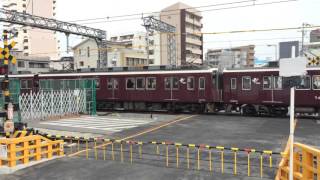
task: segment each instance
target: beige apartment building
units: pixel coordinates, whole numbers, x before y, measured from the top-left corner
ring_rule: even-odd
[[[112,40],[107,42],[108,56],[108,60],[107,67],[135,67],[148,66],[149,64],[147,60],[147,55],[145,50],[145,46],[136,45],[132,42],[134,35],[125,35],[121,36],[112,36],[110,40]],[[96,44],[95,40],[91,39],[86,39],[77,45],[73,47],[74,59],[74,69],[98,68],[98,61],[99,57],[97,44]],[[139,37],[138,40],[139,42]]]
[[[53,31],[45,30],[17,25],[9,23],[4,23],[4,29],[11,30],[14,28],[18,30],[18,36],[14,39],[17,43],[14,49],[22,52],[24,56],[48,56],[52,59],[58,59],[59,55],[58,49],[58,45],[55,33]],[[56,0],[3,0],[2,8],[15,11],[31,14],[48,18],[54,18],[55,16]]]
[[[231,47],[233,48],[225,49],[208,49],[206,55],[206,63],[207,65],[216,66],[221,66],[224,68],[231,68],[250,67],[254,67],[255,50],[255,46],[253,45],[246,45],[248,46]]]
[[[162,10],[160,14],[160,20],[176,27],[176,34],[175,36],[177,53],[176,51],[177,60],[176,65],[178,66],[182,65],[197,64],[203,64],[203,36],[201,32],[203,25],[201,21],[202,17],[200,13],[195,9],[185,4],[179,2]],[[168,53],[167,44],[168,39],[166,34],[161,34],[161,64],[168,64]]]

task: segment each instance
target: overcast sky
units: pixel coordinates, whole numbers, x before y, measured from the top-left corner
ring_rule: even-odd
[[[253,3],[242,3],[225,6],[213,6],[205,8],[199,8],[199,10],[209,10],[201,12],[203,17],[203,32],[215,32],[254,29],[263,29],[301,26],[304,21],[313,25],[320,25],[320,0],[299,0],[290,2],[230,9],[220,10],[211,10],[214,9],[249,5]],[[107,17],[130,14],[154,12],[160,11],[164,8],[177,2],[176,0],[115,0],[57,0],[57,19],[65,21],[72,21],[84,19]],[[267,44],[277,44],[281,41],[301,40],[301,33],[297,30],[292,30],[288,31],[281,31],[250,33],[224,34],[220,35],[204,35],[204,48],[227,48],[241,45],[256,44],[256,56],[263,59],[268,58],[274,59],[275,50],[274,47],[267,47]],[[88,21],[77,21],[77,23],[96,28],[102,29],[108,31],[108,36],[121,33],[140,31],[145,31],[142,26],[141,15],[135,16]],[[181,0],[180,2],[196,7],[223,3],[245,1],[243,0]],[[256,0],[255,3],[258,4],[285,0]],[[71,46],[79,42],[81,37],[74,37],[71,41]],[[120,19],[129,19],[131,20],[117,21]]]

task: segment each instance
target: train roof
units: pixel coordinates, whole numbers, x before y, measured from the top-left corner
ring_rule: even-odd
[[[266,72],[279,71],[279,67],[262,67],[260,68],[242,68],[234,69],[236,68],[229,69],[225,69],[224,68],[223,73],[227,73],[242,72]],[[320,71],[320,67],[319,66],[317,67],[307,67],[307,70],[311,71],[316,70]]]
[[[115,71],[87,72],[60,72],[48,73],[38,74],[40,78],[41,77],[54,77],[73,76],[90,76],[109,75],[144,75],[151,74],[149,75],[158,74],[180,74],[199,73],[214,73],[212,72],[219,70],[216,68],[212,68],[208,69],[195,69],[191,70],[179,69],[180,70],[175,69],[169,70],[155,70],[135,71]],[[10,77],[32,77],[36,74],[18,74],[16,75],[10,75]]]

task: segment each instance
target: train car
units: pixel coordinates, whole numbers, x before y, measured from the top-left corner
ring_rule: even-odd
[[[256,68],[254,69],[228,69],[223,71],[223,99],[226,106],[226,111],[229,112],[233,110],[237,110],[245,114],[255,115],[259,114],[276,115],[287,115],[290,97],[290,91],[288,87],[283,87],[283,78],[279,76],[279,68]],[[296,98],[295,102],[296,108],[296,112],[307,113],[320,113],[320,68],[307,68],[307,76],[302,77],[300,85],[296,87]]]
[[[104,110],[121,110],[144,111],[168,111],[195,112],[214,111],[215,102],[222,102],[222,92],[218,88],[218,83],[217,69],[184,70],[153,70],[143,71],[95,72],[38,74],[35,79],[32,75],[18,75],[21,81],[22,92],[30,90],[37,91],[38,88],[45,89],[47,81],[51,82],[53,89],[61,89],[76,88],[73,82],[82,79],[96,79],[96,91],[97,109]]]

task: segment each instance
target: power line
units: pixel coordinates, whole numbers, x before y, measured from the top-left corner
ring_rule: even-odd
[[[258,3],[247,5],[237,6],[221,8],[209,9],[205,10],[201,10],[193,11],[194,12],[207,12],[223,10],[231,9],[242,8],[255,6],[259,6],[266,5],[275,4],[291,2],[297,1],[299,0],[283,0],[281,1],[277,1],[262,3]],[[110,20],[100,21],[90,22],[82,23],[83,25],[90,24],[108,23],[111,22],[128,21],[135,20],[139,20],[142,18],[140,17],[138,18],[130,18],[120,19]],[[176,13],[172,14],[169,14],[161,15],[161,17],[166,16],[179,15]],[[128,17],[130,15],[121,15],[124,17]],[[99,20],[99,18],[94,18],[96,19],[91,19],[94,20]],[[143,13],[142,13],[138,15],[143,15]],[[253,0],[249,1],[252,2],[252,1]],[[173,10],[176,11],[178,10]],[[137,16],[136,14],[135,16]]]
[[[108,16],[99,18],[83,19],[76,20],[70,21],[68,22],[76,22],[89,21],[96,20],[109,19],[107,20],[114,18],[119,18],[135,16],[148,15],[152,15],[157,13],[166,12],[172,12],[177,11],[176,9],[174,10],[167,10],[161,11],[149,12],[145,12],[129,14],[120,15],[112,16]],[[221,6],[237,4],[245,3],[250,2],[254,2],[258,0],[246,0],[244,1],[236,1],[227,3],[223,3],[208,5],[199,6],[187,8],[183,8],[186,10],[190,9],[203,8],[217,6]],[[166,14],[165,16],[167,16]]]

